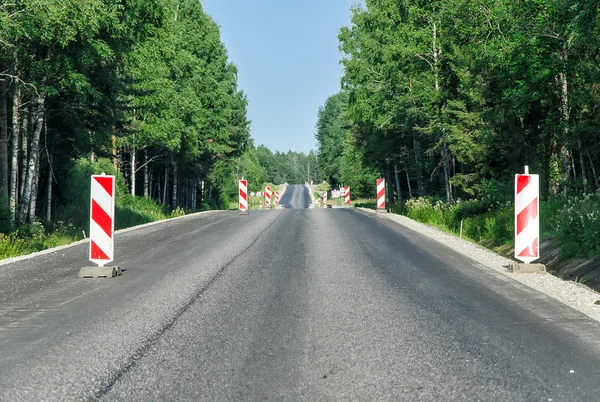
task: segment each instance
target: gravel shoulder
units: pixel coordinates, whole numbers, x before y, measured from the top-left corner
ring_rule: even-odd
[[[385,219],[391,220],[410,230],[426,236],[471,259],[482,265],[549,296],[588,316],[596,321],[600,322],[600,305],[593,304],[600,299],[600,294],[584,285],[570,281],[565,281],[548,273],[530,274],[518,274],[508,271],[508,265],[513,261],[509,259],[473,243],[414,220],[402,215],[388,213],[379,215]],[[361,211],[372,214],[377,213],[373,210],[364,208],[355,208]]]

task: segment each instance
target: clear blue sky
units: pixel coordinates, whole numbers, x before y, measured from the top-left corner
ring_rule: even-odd
[[[316,141],[314,137],[318,109],[328,97],[339,91],[342,70],[337,36],[341,27],[350,24],[351,14],[350,8],[359,0],[201,0],[205,10],[220,25],[222,39],[229,52],[230,60],[237,65],[239,72],[239,85],[249,98],[248,117],[252,122],[251,131],[256,145],[264,144],[273,151],[295,151],[307,153],[312,149],[316,149]]]

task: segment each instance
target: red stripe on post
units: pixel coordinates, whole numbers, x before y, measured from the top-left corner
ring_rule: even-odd
[[[93,240],[89,240],[91,241],[91,259],[104,260],[110,260],[110,259],[104,252]]]
[[[108,214],[99,206],[95,200],[92,200],[92,220],[98,224],[111,239],[112,237],[112,220]]]
[[[539,253],[539,241],[537,237],[531,244],[520,253],[517,255],[520,257],[538,257]]]
[[[518,194],[526,187],[530,184],[531,180],[531,176],[529,175],[519,175],[517,179],[517,194]]]
[[[112,198],[113,195],[113,178],[111,177],[94,177],[94,178],[105,190]]]
[[[517,218],[517,234],[519,234],[526,228],[530,221],[532,221],[537,218],[538,206],[538,200],[536,197],[531,203],[520,212],[518,213]]]

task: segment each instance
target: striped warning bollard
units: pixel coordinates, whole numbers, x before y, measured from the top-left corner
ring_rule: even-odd
[[[327,208],[327,202],[328,192],[326,191],[324,191],[323,198],[323,202],[324,208]]]
[[[89,260],[99,266],[95,267],[85,267],[80,270],[79,277],[87,278],[106,277],[113,277],[121,274],[121,269],[117,266],[104,266],[114,260],[114,232],[115,190],[115,176],[103,175],[92,175],[91,180],[90,223],[90,235]]]
[[[275,199],[275,205],[279,205],[280,198],[279,191],[275,191],[274,193]]]
[[[515,258],[528,264],[535,260],[540,258],[539,247],[539,175],[533,174],[529,174],[528,166],[525,166],[525,174],[519,174],[515,175]]]
[[[377,194],[377,210],[385,210],[386,206],[385,205],[385,179],[379,178],[381,179],[377,179],[377,184],[376,188]]]
[[[263,209],[263,203],[261,198],[259,201],[259,209]]]
[[[350,205],[350,188],[349,186],[345,186],[344,191],[344,201],[346,205]]]
[[[239,206],[240,214],[243,215],[247,215],[248,213],[248,201],[247,180],[240,180],[239,183]]]
[[[266,186],[265,191],[265,209],[270,209],[271,207],[271,198],[272,194],[271,189],[269,186]]]

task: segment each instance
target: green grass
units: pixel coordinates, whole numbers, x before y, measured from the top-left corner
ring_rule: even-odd
[[[435,227],[444,231],[459,235],[462,221],[462,237],[507,256],[512,256],[514,249],[514,207],[512,202],[495,201],[490,197],[473,200],[461,201],[451,204],[429,197],[409,199],[403,206],[392,206],[388,211],[405,215],[412,219]],[[588,258],[600,255],[600,195],[588,195],[584,196],[566,198],[552,197],[548,201],[540,203],[540,228],[541,240],[551,240],[560,250],[559,256],[564,259],[584,257]],[[375,209],[373,200],[362,200],[355,205]]]
[[[0,259],[4,259],[32,253],[55,247],[69,244],[84,238],[84,234],[89,235],[87,225],[81,224],[82,216],[89,215],[86,208],[75,208],[71,206],[60,211],[58,219],[51,224],[43,224],[39,222],[25,226],[7,234],[0,233]],[[115,230],[122,229],[147,223],[182,216],[186,213],[180,207],[174,211],[166,211],[153,200],[142,197],[134,197],[128,195],[118,198],[115,210]],[[67,221],[66,217],[71,217]]]

